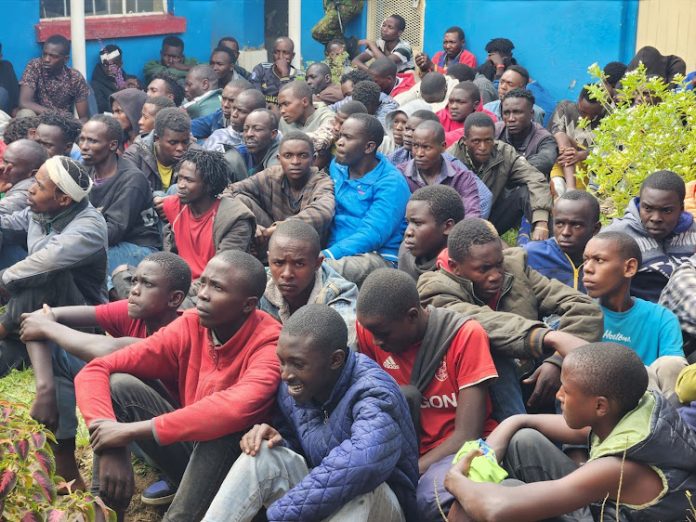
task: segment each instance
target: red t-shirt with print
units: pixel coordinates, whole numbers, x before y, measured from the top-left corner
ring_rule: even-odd
[[[497,377],[497,372],[491,356],[487,334],[481,325],[473,320],[468,320],[462,326],[452,341],[440,367],[424,392],[420,415],[421,427],[420,454],[424,454],[438,446],[454,432],[459,391]],[[386,352],[376,346],[371,333],[356,322],[357,335],[359,351],[367,355],[377,362],[400,385],[409,384],[420,343],[415,344],[403,353],[397,354]],[[491,417],[491,405],[489,397],[486,404],[484,431],[483,436],[487,436],[497,424]]]

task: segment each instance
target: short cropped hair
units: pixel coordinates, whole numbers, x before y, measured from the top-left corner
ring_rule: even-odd
[[[259,299],[263,296],[266,288],[267,277],[265,269],[263,265],[258,259],[251,255],[240,250],[224,250],[217,254],[215,257],[220,259],[231,267],[240,272],[240,278],[236,283],[247,292],[247,297],[255,297]]]
[[[182,156],[176,165],[174,170],[178,173],[184,162],[189,162],[193,164],[201,180],[207,188],[208,194],[211,198],[217,197],[228,185],[233,177],[228,162],[226,161],[222,152],[189,148]]]
[[[465,211],[461,197],[457,191],[450,186],[442,185],[428,185],[415,191],[411,196],[409,201],[422,201],[427,203],[433,216],[438,224],[442,224],[451,218],[455,224],[464,219]]]
[[[466,136],[473,127],[482,128],[490,128],[495,129],[495,125],[492,119],[486,114],[482,112],[474,112],[467,117],[464,124],[465,132],[464,130]]]
[[[455,33],[457,34],[459,39],[461,40],[465,40],[465,34],[462,28],[458,26],[452,26],[445,30],[445,34],[450,33]]]
[[[270,239],[269,243],[273,244],[279,238],[284,238],[302,242],[307,244],[311,249],[314,256],[318,257],[321,251],[321,240],[319,235],[315,228],[307,223],[298,219],[291,219],[283,221],[279,224]]]
[[[184,47],[184,43],[182,39],[174,35],[169,35],[162,39],[162,48],[166,47],[165,46],[181,48],[183,52]]]
[[[359,121],[363,127],[365,134],[368,138],[369,141],[373,141],[376,145],[377,149],[380,146],[384,138],[384,130],[381,124],[377,118],[368,114],[360,113],[356,113],[347,118]]]
[[[298,99],[307,98],[311,104],[312,100],[313,94],[311,87],[305,81],[299,80],[295,80],[282,86],[278,93],[288,92],[291,93],[292,97]]]
[[[237,99],[243,97],[250,102],[250,107],[252,110],[266,108],[266,100],[262,92],[254,88],[250,88],[243,91],[238,95]]]
[[[478,87],[471,81],[463,81],[454,86],[453,90],[461,90],[467,93],[471,99],[476,105],[480,100],[480,91]]]
[[[194,77],[208,80],[210,87],[214,89],[217,88],[218,79],[217,75],[214,70],[210,65],[206,64],[199,64],[190,69],[189,73]]]
[[[593,104],[598,104],[601,102],[600,101],[594,98],[594,97],[588,88],[588,86],[587,85],[582,88],[580,93],[579,98]]]
[[[363,70],[358,69],[354,69],[343,74],[340,79],[340,83],[342,84],[350,80],[354,85],[362,81],[372,80],[368,72]]]
[[[636,240],[632,237],[624,232],[612,231],[605,231],[596,235],[593,239],[603,240],[611,242],[615,244],[619,253],[624,261],[633,258],[637,260],[639,267],[642,263],[642,253]]]
[[[466,218],[461,221],[452,228],[449,235],[447,244],[449,257],[458,262],[463,262],[469,253],[471,246],[485,245],[494,242],[500,242],[500,238],[490,223],[485,220],[478,218]]]
[[[420,87],[421,95],[425,101],[433,99],[438,95],[446,92],[447,84],[445,77],[441,73],[435,72],[430,72],[425,74],[421,81]]]
[[[507,92],[504,96],[502,101],[511,98],[516,98],[525,99],[528,103],[530,108],[534,107],[535,101],[535,97],[530,91],[525,88],[514,88]]]
[[[347,116],[354,114],[361,113],[367,114],[367,109],[363,103],[359,101],[355,100],[349,100],[342,104],[341,104],[337,111]]]
[[[526,68],[516,64],[514,64],[509,66],[506,70],[507,71],[511,71],[515,72],[524,78],[525,85],[529,83],[529,79],[530,79],[529,73]]]
[[[271,130],[278,130],[279,122],[278,115],[274,112],[266,108],[258,108],[251,111],[247,116],[247,118],[253,114],[257,114],[261,113],[266,115],[269,119],[270,125]]]
[[[409,310],[421,306],[415,282],[412,277],[405,272],[391,268],[380,268],[370,273],[364,281],[359,293],[357,303],[357,313],[363,316],[368,316],[374,318],[382,318],[388,321],[395,321],[403,319]]]
[[[331,71],[329,67],[326,63],[322,62],[313,62],[307,69],[308,72],[310,68],[316,69],[318,74],[323,76],[326,75],[330,75]]]
[[[235,43],[239,48],[239,43],[237,39],[235,37],[231,36],[224,36],[218,40],[217,46],[218,48],[222,46],[223,46],[223,42],[227,41]]]
[[[50,36],[45,40],[44,45],[50,44],[55,45],[61,46],[63,49],[63,55],[67,57],[70,53],[71,44],[69,40],[65,37],[61,35],[56,34]]]
[[[232,80],[227,83],[224,87],[230,87],[239,89],[243,90],[247,90],[253,88],[252,84],[247,79],[243,78],[238,78]]]
[[[45,148],[37,142],[33,140],[25,138],[21,138],[12,142],[17,144],[16,146],[21,152],[20,156],[27,161],[31,170],[38,170],[48,158],[48,154]]]
[[[644,364],[635,351],[628,347],[614,343],[606,342],[600,342],[589,344],[576,348],[565,358],[563,365],[572,368],[572,378],[577,382],[583,393],[592,396],[604,396],[609,400],[617,403],[624,414],[635,408],[647,389],[648,383],[648,375]]]
[[[476,71],[468,65],[459,63],[455,63],[448,66],[447,71],[447,75],[452,77],[460,81],[473,81],[476,76]]]
[[[69,115],[58,111],[47,111],[40,114],[38,118],[39,124],[40,125],[54,126],[60,128],[66,143],[74,143],[80,134],[82,126],[81,122]]]
[[[104,114],[98,114],[91,117],[89,121],[99,122],[105,125],[107,130],[107,136],[109,140],[116,140],[119,147],[123,141],[123,131],[120,124],[117,119],[112,116]]]
[[[155,126],[154,128],[156,137],[161,137],[167,129],[176,132],[186,132],[188,135],[191,131],[191,121],[189,116],[183,111],[175,107],[162,109],[157,113],[155,119]]]
[[[235,62],[235,56],[233,51],[229,48],[223,45],[224,46],[219,46],[215,48],[211,51],[211,59],[214,54],[218,53],[222,53],[227,54],[230,59],[230,63],[234,64]]]
[[[387,18],[391,18],[397,21],[397,27],[400,31],[404,31],[406,27],[406,20],[401,16],[397,14],[392,14]]]
[[[170,290],[177,291],[181,291],[185,294],[188,294],[192,279],[192,274],[189,265],[179,256],[171,252],[155,252],[145,257],[141,262],[147,261],[157,264],[162,268]]]
[[[147,97],[144,103],[153,105],[157,108],[157,112],[165,108],[175,107],[174,102],[170,99],[164,96],[153,96],[151,97]]]
[[[367,107],[378,107],[381,93],[381,90],[378,84],[371,80],[367,80],[365,81],[361,81],[354,85],[352,95],[352,99],[362,102]]]
[[[426,120],[419,123],[415,130],[426,130],[434,133],[435,140],[437,143],[441,143],[445,142],[445,132],[444,128],[440,122]]]
[[[597,198],[590,193],[584,190],[577,190],[573,189],[566,192],[558,198],[559,200],[580,201],[587,203],[590,209],[591,216],[590,216],[593,222],[599,221],[600,217],[600,206]]]
[[[303,141],[309,146],[310,156],[314,154],[314,145],[312,139],[308,135],[301,131],[293,130],[285,133],[280,141],[279,150],[282,148],[283,144],[290,141]]]
[[[615,87],[619,81],[623,78],[627,68],[627,65],[622,62],[614,61],[606,64],[603,70],[604,75],[605,74],[607,83],[613,87]]]
[[[369,71],[377,74],[380,76],[396,76],[397,72],[397,67],[395,62],[390,59],[386,57],[381,57],[376,59],[371,63],[369,67]]]
[[[280,335],[311,339],[313,348],[327,355],[339,350],[348,353],[348,328],[340,314],[330,306],[323,304],[307,304],[295,311],[284,324]]]
[[[512,41],[506,38],[493,38],[486,44],[485,49],[487,53],[492,53],[497,52],[504,55],[511,55],[512,51],[515,47]]]
[[[650,188],[665,191],[676,192],[682,202],[685,198],[685,183],[682,177],[672,171],[666,170],[660,170],[649,175],[643,182],[640,189],[641,194],[644,188]]]
[[[432,111],[425,109],[421,109],[412,113],[411,116],[424,121],[428,121],[439,122],[439,119],[436,114]]]
[[[168,93],[172,95],[174,103],[177,107],[181,105],[185,97],[184,90],[179,84],[175,78],[169,74],[165,72],[160,72],[151,77],[151,81],[158,79],[164,81],[167,86]]]

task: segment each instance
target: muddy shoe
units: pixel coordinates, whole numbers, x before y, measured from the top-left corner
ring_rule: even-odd
[[[152,484],[144,490],[141,496],[141,500],[143,504],[157,506],[167,505],[171,503],[176,493],[176,487],[170,484],[167,480],[162,479]]]

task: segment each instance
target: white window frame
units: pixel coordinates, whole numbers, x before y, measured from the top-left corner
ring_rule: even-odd
[[[139,12],[126,12],[127,0],[121,0],[121,12],[115,13],[100,14],[96,15],[92,14],[87,14],[87,7],[90,3],[92,6],[92,11],[96,11],[96,0],[84,0],[85,4],[85,18],[92,18],[119,17],[137,16],[160,15],[168,13],[168,0],[162,0],[162,10]],[[40,20],[44,21],[57,20],[69,20],[70,16],[43,17],[41,12],[40,15]],[[67,14],[70,0],[62,0],[63,4],[63,12]],[[107,6],[111,11],[111,2],[107,2]],[[137,7],[139,0],[135,0],[136,6]],[[42,1],[40,0],[40,9],[42,9],[41,5]]]

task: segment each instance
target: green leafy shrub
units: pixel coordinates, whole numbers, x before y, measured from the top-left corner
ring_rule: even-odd
[[[618,90],[617,102],[611,100],[603,84],[603,75],[599,66],[595,64],[589,68],[590,74],[601,81],[589,87],[592,97],[601,101],[608,112],[594,132],[594,145],[585,163],[591,182],[597,186],[597,195],[608,207],[607,213],[609,217],[621,215],[631,198],[638,195],[640,185],[649,174],[659,170],[671,170],[680,175],[686,182],[696,179],[696,91],[671,91],[661,78],[648,78],[643,66],[625,76]],[[680,83],[684,78],[676,77],[675,82]]]
[[[55,462],[49,441],[55,442],[53,434],[31,418],[26,405],[7,401],[0,401],[0,511],[3,520],[28,522],[39,521],[59,522],[64,521],[86,522],[101,519],[116,521],[116,514],[104,505],[101,500],[83,492],[71,492],[65,495],[58,495],[57,491],[63,487],[69,490],[70,486],[62,478],[55,475]]]

